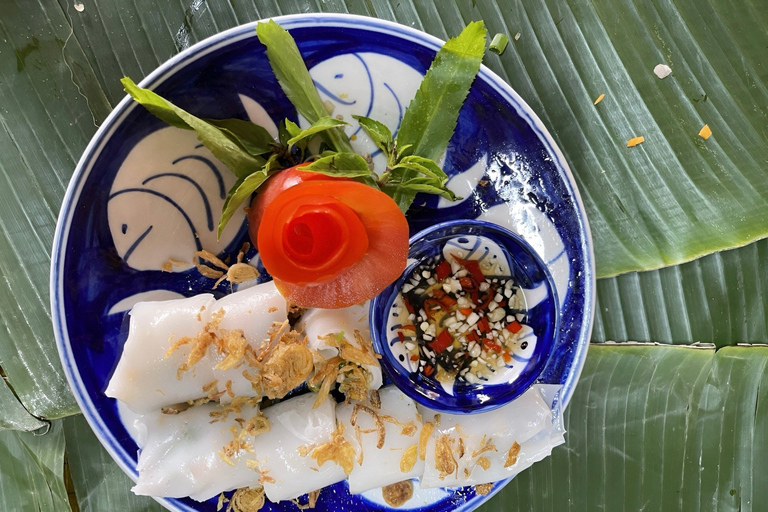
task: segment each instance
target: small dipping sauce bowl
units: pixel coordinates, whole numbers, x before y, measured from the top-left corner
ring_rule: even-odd
[[[527,390],[540,376],[554,350],[559,330],[559,306],[554,284],[545,264],[527,242],[511,231],[489,222],[473,220],[458,220],[439,224],[419,232],[411,238],[408,263],[403,275],[371,301],[370,324],[374,347],[382,356],[381,365],[395,385],[418,403],[438,411],[467,414],[489,411],[510,402]]]

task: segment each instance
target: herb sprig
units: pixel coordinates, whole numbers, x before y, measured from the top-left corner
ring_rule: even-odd
[[[381,122],[362,116],[353,116],[365,132],[387,157],[387,167],[380,176],[374,174],[368,161],[355,153],[344,131],[345,121],[330,117],[292,36],[271,19],[256,26],[257,37],[265,46],[268,59],[283,91],[299,113],[312,124],[304,130],[287,118],[280,124],[278,141],[274,140],[264,128],[239,118],[218,120],[198,118],[149,90],[140,88],[128,77],[122,79],[126,92],[156,116],[172,126],[194,130],[205,147],[237,176],[238,180],[227,195],[218,227],[219,236],[237,208],[275,172],[311,160],[302,170],[355,179],[382,190],[393,198],[404,213],[408,210],[417,193],[436,194],[455,201],[456,196],[446,185],[449,178],[436,162],[445,150],[453,134],[462,105],[477,74],[485,51],[487,33],[482,21],[470,23],[456,38],[451,39],[439,50],[417,92],[404,114],[397,137]],[[317,136],[321,136],[328,149],[317,156],[308,155],[308,143]]]

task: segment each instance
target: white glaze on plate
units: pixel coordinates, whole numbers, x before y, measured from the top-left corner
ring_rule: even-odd
[[[310,72],[318,87],[322,99],[334,105],[332,116],[339,116],[351,125],[344,128],[350,138],[353,149],[360,154],[372,154],[376,172],[382,173],[386,164],[386,159],[360,127],[358,122],[352,118],[352,114],[370,117],[384,124],[396,135],[403,113],[414,96],[424,76],[415,69],[396,59],[378,53],[363,52],[340,55],[330,58],[313,66]],[[308,126],[305,120],[301,119],[302,128]]]
[[[113,182],[108,202],[108,216],[110,232],[119,256],[132,268],[139,270],[161,270],[170,258],[187,264],[172,267],[171,271],[184,271],[191,267],[194,252],[203,248],[219,255],[234,239],[244,222],[245,214],[241,207],[236,210],[219,240],[217,236],[218,222],[227,193],[238,179],[201,144],[194,132],[172,127],[164,127],[148,135],[135,145],[123,161]],[[241,94],[239,98],[252,121],[264,126],[274,137],[278,128],[259,102]]]

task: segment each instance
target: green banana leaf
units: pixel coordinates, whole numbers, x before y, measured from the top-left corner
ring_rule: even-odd
[[[768,241],[763,240],[742,248],[720,252],[682,265],[641,273],[630,273],[616,277],[598,280],[595,323],[592,335],[593,341],[613,340],[686,344],[698,342],[715,343],[718,347],[740,343],[768,343],[768,273],[764,264],[768,259]]]
[[[81,42],[97,36],[120,38],[133,26],[140,30],[141,39],[125,46],[93,45],[85,51],[112,103],[124,96],[115,79],[125,73],[141,77],[178,49],[236,24],[281,14],[312,11],[349,12],[399,21],[444,38],[457,33],[470,20],[483,18],[491,33],[521,34],[500,58],[489,54],[485,63],[511,84],[550,128],[573,170],[591,221],[599,277],[675,264],[722,249],[745,245],[768,234],[764,212],[768,203],[765,169],[768,153],[768,89],[765,71],[768,67],[766,14],[746,3],[727,7],[718,2],[701,6],[693,0],[632,3],[626,0],[585,2],[467,1],[328,1],[288,0],[277,3],[193,2],[185,12],[180,5],[153,16],[150,1],[135,1],[135,9],[85,8],[74,25],[76,35]],[[652,71],[657,64],[669,64],[674,73],[662,81]],[[714,136],[705,142],[697,134],[706,123],[713,129]],[[627,140],[642,135],[647,140],[637,148],[626,148]],[[592,103],[601,94],[607,95],[599,105]],[[149,51],[136,51],[142,43]]]
[[[129,490],[134,484],[117,465],[101,445],[83,417],[79,415],[63,419],[68,462],[80,512],[122,511],[127,512],[159,512],[165,509],[149,497],[135,495]]]
[[[4,329],[0,333],[0,361],[9,382],[25,407],[37,417],[56,418],[78,412],[77,406],[65,380],[53,339],[49,309],[48,286],[51,248],[55,223],[68,181],[83,149],[110,108],[76,39],[64,11],[54,2],[41,3],[20,1],[3,2],[0,8],[0,163],[0,319]]]
[[[160,5],[156,0],[38,0],[8,0],[0,5],[0,274],[0,365],[20,403],[37,418],[56,418],[78,412],[56,355],[48,308],[49,253],[56,216],[69,178],[85,145],[113,106],[125,95],[117,79],[127,74],[138,80],[180,50],[224,29],[261,18],[300,12],[348,12],[397,21],[446,39],[472,20],[483,18],[490,31],[509,34],[510,44],[502,56],[489,55],[484,62],[512,85],[549,128],[571,166],[590,218],[600,277],[679,264],[709,253],[717,253],[682,265],[599,280],[594,341],[650,341],[685,344],[704,340],[721,346],[747,342],[765,343],[768,303],[764,298],[766,241],[718,253],[766,237],[768,191],[768,10],[758,2],[582,0],[231,0],[188,0]],[[581,383],[566,414],[569,432],[567,445],[517,478],[484,509],[593,510],[760,508],[768,489],[756,483],[765,472],[767,423],[765,349],[760,347],[712,349],[652,346],[593,345]],[[19,432],[0,432],[0,504],[4,510],[64,510],[61,422],[54,422],[50,433],[37,439]],[[129,483],[78,418],[65,420],[71,472],[80,507],[84,510],[155,510],[128,493]],[[24,412],[6,385],[0,383],[0,425],[33,430],[39,421]],[[674,72],[662,81],[653,74],[654,65],[667,63]],[[696,134],[707,123],[714,135],[705,141]],[[644,135],[644,144],[626,149],[628,139]]]
[[[0,415],[0,431],[7,430],[33,431],[45,426],[46,424],[28,413],[26,409],[21,404],[8,386],[4,378],[0,375],[0,411],[2,411],[2,415]]]
[[[1,166],[9,185],[0,205],[4,240],[0,240],[0,270],[9,286],[0,291],[0,305],[10,335],[0,337],[0,353],[10,382],[27,408],[38,416],[57,417],[76,411],[51,348],[51,334],[45,289],[49,260],[47,256],[57,209],[74,162],[98,123],[123,95],[117,78],[126,74],[141,77],[188,44],[238,23],[291,12],[336,11],[378,16],[421,28],[442,38],[457,32],[468,20],[483,17],[492,31],[520,34],[501,57],[490,55],[485,62],[510,82],[549,126],[571,164],[591,219],[600,275],[684,261],[703,253],[744,244],[762,235],[766,178],[761,166],[768,158],[765,78],[753,70],[764,69],[766,30],[729,32],[739,19],[762,20],[745,5],[726,14],[685,3],[675,7],[669,0],[635,9],[603,0],[587,7],[510,2],[502,8],[494,2],[372,1],[327,2],[291,1],[263,5],[223,2],[177,4],[158,10],[147,0],[130,3],[101,1],[77,10],[67,2],[17,2],[4,5],[3,28],[7,35],[0,58],[5,79],[0,83],[0,97],[7,111],[0,147],[7,156]],[[716,134],[706,143],[695,134],[705,113]],[[663,82],[650,71],[662,58],[675,69]],[[623,148],[625,140],[642,132],[648,140],[637,148]],[[744,66],[737,73],[732,69],[733,54],[743,53]],[[51,385],[44,391],[32,375],[50,375]],[[686,89],[693,83],[714,88],[696,95]],[[51,116],[50,104],[66,105],[66,114]],[[591,99],[603,92],[607,97],[595,107]],[[687,19],[690,30],[677,30],[679,21]],[[676,7],[680,16],[663,16]]]
[[[16,431],[0,431],[0,510],[18,512],[33,511],[48,512],[68,510],[69,504],[63,478],[65,441],[61,420],[52,422],[50,430],[42,435]]]
[[[502,491],[501,496],[480,510],[592,511],[645,510],[661,511],[764,510],[768,497],[768,488],[765,484],[765,467],[768,444],[768,347],[727,347],[720,350],[684,347],[593,345],[579,386],[565,414],[565,423],[568,431],[566,444],[554,450],[552,456],[519,475]]]
[[[764,479],[768,432],[768,347],[727,347],[715,352],[714,346],[694,347],[620,344],[598,344],[591,347],[580,383],[565,414],[566,444],[553,450],[553,455],[520,474],[492,500],[478,509],[483,512],[515,510],[557,511],[626,510],[668,510],[752,510],[752,505],[766,502],[768,491],[760,482]],[[151,503],[134,496],[128,491],[132,484],[101,447],[80,417],[65,420],[69,459],[81,510],[114,510],[118,504],[124,510],[150,510]]]

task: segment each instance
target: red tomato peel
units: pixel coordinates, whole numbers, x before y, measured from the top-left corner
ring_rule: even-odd
[[[301,284],[313,283],[333,277],[364,256],[368,246],[368,236],[360,219],[354,211],[336,198],[320,195],[302,193],[302,189],[296,191],[292,188],[278,196],[266,209],[258,235],[258,246],[264,265],[274,278]]]
[[[258,230],[264,210],[281,192],[300,183],[307,181],[320,180],[341,180],[348,181],[348,178],[335,178],[316,172],[299,170],[305,166],[310,164],[304,163],[281,171],[272,176],[259,188],[258,192],[251,202],[248,211],[248,222],[249,236],[253,244],[256,245]]]
[[[340,308],[363,302],[375,296],[398,277],[405,268],[408,252],[408,223],[391,197],[372,187],[349,180],[310,180],[285,189],[264,209],[257,237],[257,244],[264,266],[272,275],[279,290],[288,300],[302,307]],[[338,226],[339,219],[345,219],[347,232]],[[301,255],[297,260],[286,256],[292,251]],[[315,280],[307,279],[313,271],[319,277]],[[297,206],[302,203],[309,206],[303,210]],[[329,238],[318,236],[331,231]],[[336,254],[332,254],[333,245],[337,247]],[[310,248],[309,234],[314,245]]]

